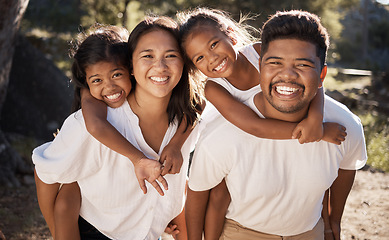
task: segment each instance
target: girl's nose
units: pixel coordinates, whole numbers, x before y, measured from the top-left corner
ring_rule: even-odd
[[[116,87],[116,85],[114,81],[115,80],[109,79],[105,81],[105,83],[104,87],[107,89],[112,89]]]

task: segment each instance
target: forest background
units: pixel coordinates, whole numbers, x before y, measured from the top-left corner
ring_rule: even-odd
[[[331,45],[328,56],[329,74],[325,81],[326,93],[346,105],[361,118],[364,127],[369,160],[365,170],[381,172],[385,175],[389,170],[389,2],[385,0],[271,0],[211,0],[109,0],[0,0],[0,9],[4,9],[11,2],[24,2],[27,6],[25,10],[19,12],[23,17],[11,46],[14,50],[11,69],[4,79],[0,68],[0,238],[2,232],[10,239],[17,239],[17,234],[22,234],[20,239],[26,239],[24,235],[9,225],[20,223],[21,232],[25,232],[21,226],[30,226],[29,221],[35,222],[36,217],[19,216],[21,213],[13,213],[12,209],[25,205],[36,209],[25,211],[34,216],[39,215],[36,205],[23,204],[18,202],[28,198],[25,194],[34,194],[31,157],[32,149],[43,142],[52,140],[52,135],[69,114],[72,100],[72,87],[69,80],[71,61],[68,54],[70,43],[80,31],[84,30],[96,22],[124,26],[130,30],[146,15],[151,13],[170,16],[174,18],[177,11],[202,6],[226,10],[236,20],[247,14],[255,17],[248,20],[249,24],[259,29],[269,16],[278,10],[301,9],[315,13],[321,17],[323,24],[328,30],[331,36]],[[0,35],[0,66],[5,55],[2,43],[6,37]],[[0,33],[5,27],[0,10]],[[387,195],[389,187],[383,190]],[[39,226],[45,226],[42,221]]]

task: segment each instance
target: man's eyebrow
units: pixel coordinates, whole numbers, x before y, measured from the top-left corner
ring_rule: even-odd
[[[296,58],[296,60],[301,61],[307,61],[313,64],[315,64],[315,63],[312,59],[308,58]]]

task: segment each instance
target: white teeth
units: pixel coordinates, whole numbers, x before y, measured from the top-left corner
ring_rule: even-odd
[[[153,81],[162,82],[168,80],[168,77],[150,77]]]
[[[217,71],[218,71],[223,68],[226,63],[226,59],[224,59],[220,65],[219,65],[215,68],[213,68]]]
[[[107,95],[106,96],[109,100],[113,100],[118,98],[119,96],[120,98],[121,93],[115,93],[117,94]]]
[[[285,95],[290,95],[298,91],[298,88],[294,88],[285,86],[277,86],[275,89],[277,93]]]

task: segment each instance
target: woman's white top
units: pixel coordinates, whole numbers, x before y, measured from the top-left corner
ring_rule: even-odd
[[[34,149],[32,157],[39,178],[46,183],[69,183],[77,181],[81,190],[82,201],[80,215],[105,235],[114,239],[145,239],[156,240],[161,235],[168,223],[182,211],[185,200],[185,187],[190,153],[197,138],[197,130],[195,129],[182,147],[182,153],[184,160],[180,173],[173,175],[169,174],[165,176],[169,186],[169,190],[165,191],[165,196],[160,196],[151,184],[146,182],[148,191],[145,195],[140,188],[134,172],[134,166],[129,159],[103,145],[87,132],[81,109],[66,119],[61,130],[54,141],[46,143]],[[139,126],[139,120],[126,101],[120,108],[108,108],[107,120],[136,147],[144,153],[149,159],[158,159],[161,152],[176,132],[177,124],[171,124],[166,132],[158,154],[146,143]]]

